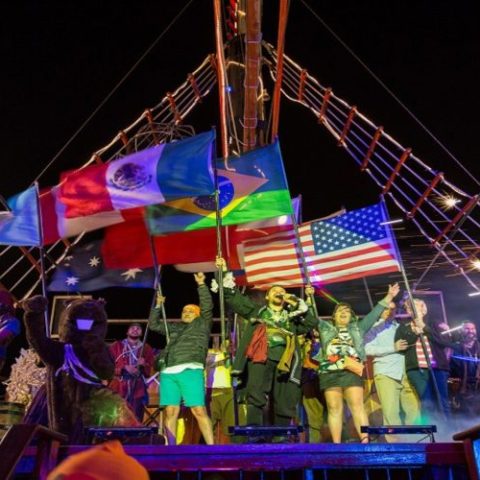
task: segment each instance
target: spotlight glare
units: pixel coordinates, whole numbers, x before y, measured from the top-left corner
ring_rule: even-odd
[[[459,203],[462,201],[450,194],[444,194],[446,195],[442,195],[439,199],[439,202],[444,210],[449,210],[453,208]]]
[[[475,291],[477,292],[472,292],[467,295],[470,297],[478,296],[480,295],[480,291]]]
[[[480,271],[480,259],[476,258],[472,260],[471,261],[471,265],[473,269]]]

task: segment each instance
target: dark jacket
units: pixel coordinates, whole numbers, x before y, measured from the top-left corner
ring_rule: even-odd
[[[241,293],[235,288],[224,288],[225,302],[231,307],[233,311],[248,321],[247,325],[240,340],[236,355],[233,364],[232,373],[242,373],[247,363],[246,350],[251,340],[255,330],[260,324],[259,315],[267,306],[254,303],[251,299]],[[317,321],[310,307],[304,315],[295,316],[291,320],[291,331],[294,335],[295,347],[294,357],[290,372],[290,380],[295,383],[299,384],[301,379],[302,361],[301,349],[297,341],[296,335],[306,334],[317,326]]]
[[[436,362],[436,366],[434,368],[438,370],[449,370],[449,362],[446,355],[445,348],[455,346],[451,342],[443,338],[438,330],[431,326],[426,325],[424,329],[424,335],[428,338],[433,356]],[[418,369],[419,365],[416,352],[416,343],[419,336],[411,329],[411,323],[401,323],[397,329],[394,341],[401,339],[406,340],[409,346],[404,352],[405,356],[405,363],[406,371]]]
[[[209,291],[207,285],[200,285],[198,289],[200,308],[201,314],[190,323],[169,323],[168,327],[170,336],[170,340],[162,353],[162,358],[164,367],[170,367],[186,363],[195,362],[205,365],[213,316],[213,302]],[[150,315],[149,326],[151,330],[156,331],[164,335],[166,334],[165,325],[160,315],[160,309],[152,308]]]

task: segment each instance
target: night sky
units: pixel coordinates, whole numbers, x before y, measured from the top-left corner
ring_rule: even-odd
[[[0,193],[8,197],[27,187],[154,41],[163,32],[185,5],[190,5],[128,78],[39,181],[42,188],[57,183],[59,173],[85,162],[95,150],[109,142],[120,129],[130,124],[145,108],[157,104],[167,91],[173,91],[204,58],[215,50],[212,2],[208,0],[144,1],[50,1],[8,2],[2,6],[0,35],[2,65],[1,86],[2,174],[0,178]],[[477,16],[473,14],[473,1],[320,1],[307,0],[316,13],[474,175],[480,174],[477,149],[480,76],[479,72],[480,40]],[[286,40],[286,53],[338,96],[355,105],[375,123],[384,125],[386,131],[431,166],[445,172],[452,181],[473,194],[479,189],[428,135],[333,36],[300,0],[292,0]],[[292,197],[303,194],[303,220],[319,218],[343,206],[349,209],[362,207],[377,200],[379,192],[368,176],[360,172],[354,162],[306,109],[282,99],[280,139]],[[114,292],[101,292],[109,300],[109,313],[113,318],[147,315],[151,292],[122,292],[128,304],[120,303]],[[216,89],[184,123],[195,125],[197,133],[218,123]],[[171,272],[171,281],[165,279],[166,296],[174,299],[169,316],[178,316],[177,304],[192,293],[190,278]],[[468,289],[456,280],[463,292],[449,295],[450,323],[463,319],[454,305],[463,304],[462,316],[472,313],[478,298],[465,300]],[[277,25],[277,0],[264,0],[263,39],[275,44]],[[431,281],[431,288],[450,288],[454,281],[443,277]]]

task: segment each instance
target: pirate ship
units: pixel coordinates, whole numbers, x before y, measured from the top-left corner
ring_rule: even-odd
[[[288,2],[281,1],[276,46],[262,40],[261,29],[262,7],[259,1],[228,2],[224,20],[227,27],[222,29],[222,4],[217,0],[215,6],[216,51],[187,76],[185,82],[121,131],[108,144],[94,152],[84,166],[109,161],[156,144],[189,136],[194,132],[185,124],[191,111],[217,88],[220,117],[218,133],[219,154],[226,159],[270,142],[277,137],[280,118],[280,99],[282,95],[308,110],[313,120],[330,133],[335,141],[355,162],[397,211],[422,237],[433,253],[420,268],[424,271],[440,261],[466,280],[473,294],[480,292],[477,272],[473,267],[478,249],[478,196],[470,194],[450,181],[447,176],[416,156],[413,150],[402,145],[387,133],[387,129],[373,123],[356,107],[336,96],[333,90],[317,81],[307,70],[285,54],[285,32],[288,15]],[[341,459],[342,467],[359,468],[365,472],[383,467],[388,474],[414,475],[431,465],[451,475],[462,475],[469,458],[468,441],[464,444],[424,444],[387,447],[380,445],[344,445],[340,447],[295,444],[234,447],[184,447],[172,448],[148,445],[126,447],[128,452],[141,459],[153,473],[180,470],[204,472],[219,469],[242,472],[280,471],[283,476],[303,474],[315,476],[333,474]],[[41,286],[40,260],[35,249],[7,247],[2,253],[11,266],[2,273],[2,283],[19,298],[28,296]],[[47,246],[43,276],[51,273],[85,234],[72,235],[73,230]],[[23,458],[16,447],[9,468],[20,458],[18,471],[27,475],[32,469],[33,459],[42,449],[29,446]],[[1,446],[27,444],[34,430],[13,430]],[[54,454],[59,437],[39,429],[40,434],[52,439]],[[60,447],[61,456],[83,447]],[[447,211],[437,202],[454,199]],[[271,96],[271,112],[267,113],[265,101]],[[422,274],[416,276],[417,285],[421,287]],[[48,462],[44,460],[42,472],[46,471]],[[271,90],[265,86],[270,80]]]

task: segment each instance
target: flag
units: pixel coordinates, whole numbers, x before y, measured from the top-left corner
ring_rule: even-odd
[[[43,241],[44,245],[49,245],[63,238],[67,238],[122,222],[124,222],[127,214],[131,217],[134,211],[138,217],[143,219],[143,207],[139,207],[135,209],[120,211],[109,211],[81,217],[71,218],[66,218],[65,213],[66,207],[58,200],[58,193],[59,187],[55,186],[44,190],[40,192],[40,207],[43,232]]]
[[[37,187],[33,186],[9,199],[8,198],[7,203],[10,210],[0,211],[0,244],[6,245],[23,246],[39,246],[41,243],[39,225],[39,220],[37,194]]]
[[[169,144],[161,144],[105,164],[90,166],[76,171],[63,174],[59,190],[59,199],[65,206],[65,218],[72,218],[160,203],[200,195],[208,195],[214,192],[214,187],[211,163],[214,131],[205,133]]]
[[[387,221],[387,217],[381,203],[339,215],[302,224],[299,228],[299,234],[310,278],[311,284],[326,284],[339,282],[401,270],[392,233]],[[248,283],[258,286],[277,284],[293,287],[301,286],[306,283],[301,266],[301,259],[297,239],[292,229],[258,239],[248,240],[244,243],[244,255],[245,269]]]
[[[109,268],[153,267],[150,238],[143,219],[131,215],[128,219],[123,223],[106,228],[102,248],[102,252],[105,263]],[[204,262],[214,262],[217,253],[216,228],[205,229],[175,233],[153,237],[158,265],[175,264],[186,264]],[[223,253],[229,264],[230,268],[237,269],[242,268],[238,254],[238,248],[245,239],[259,237],[284,229],[288,229],[291,224],[291,216],[284,215],[279,217],[233,226],[225,227],[221,229]],[[298,217],[299,199],[292,199],[292,205]],[[199,267],[186,267],[189,271]]]
[[[254,221],[265,218],[269,218],[292,214],[291,201],[284,170],[279,143],[275,143],[249,152],[239,157],[229,159],[228,166],[218,167],[219,203],[221,210],[222,226],[235,225]],[[147,212],[147,221],[150,232],[155,235],[213,227],[216,225],[215,195],[206,195],[193,197],[148,207]]]
[[[74,248],[70,255],[66,256],[60,265],[58,266],[53,275],[52,280],[48,286],[48,291],[61,292],[88,292],[110,287],[145,288],[153,288],[154,282],[154,268],[144,269],[140,268],[118,269],[109,269],[105,267],[101,255],[101,240],[97,240]]]

